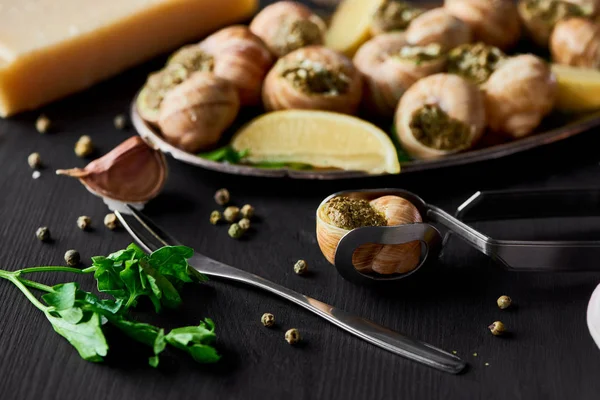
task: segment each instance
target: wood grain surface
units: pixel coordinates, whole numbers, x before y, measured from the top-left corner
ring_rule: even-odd
[[[195,250],[450,351],[454,350],[471,365],[460,377],[445,374],[400,358],[350,336],[313,315],[266,294],[239,285],[216,281],[185,291],[182,310],[155,316],[148,310],[137,312],[135,317],[168,327],[195,323],[207,315],[215,320],[223,359],[218,365],[201,366],[176,351],[169,351],[157,371],[147,366],[148,350],[114,332],[109,333],[110,353],[103,365],[82,361],[73,348],[52,330],[45,317],[8,282],[0,281],[0,399],[15,399],[147,399],[598,399],[600,395],[600,352],[589,335],[585,320],[587,301],[600,279],[600,273],[572,274],[509,273],[457,240],[451,240],[438,263],[394,287],[377,289],[358,287],[343,280],[321,255],[315,241],[315,208],[323,198],[334,191],[357,188],[398,187],[412,191],[451,212],[475,191],[489,189],[597,186],[600,175],[598,130],[567,141],[499,161],[415,175],[334,182],[303,182],[224,176],[169,160],[170,176],[165,192],[147,206],[146,213]],[[65,250],[78,249],[85,260],[123,248],[131,241],[124,231],[110,232],[101,225],[106,209],[102,201],[88,193],[76,180],[55,176],[54,169],[85,165],[72,151],[79,135],[91,134],[100,155],[135,133],[131,130],[119,131],[113,127],[112,117],[125,111],[148,72],[160,67],[163,57],[42,110],[54,122],[54,133],[39,135],[33,127],[39,111],[0,121],[0,268],[16,269],[28,266],[61,264]],[[233,242],[227,235],[226,228],[209,225],[208,216],[215,206],[211,195],[220,187],[229,187],[236,204],[252,203],[260,217],[248,239]],[[564,228],[590,239],[600,239],[600,226],[564,220],[561,224],[503,224],[495,227],[498,236],[508,237],[527,228],[527,237],[542,238]],[[39,151],[46,166],[39,179],[33,180],[25,158],[33,151]],[[51,283],[74,280],[89,290],[93,285],[91,277],[63,275],[38,277]],[[303,346],[291,347],[284,340],[285,329],[298,327],[304,339]],[[493,337],[486,325],[502,319],[512,334],[506,338]],[[33,233],[41,224],[49,227],[56,241],[49,244],[38,242]],[[291,266],[299,257],[308,261],[311,273],[308,277],[296,277]],[[92,217],[95,230],[83,233],[76,226],[76,218],[83,213]],[[510,295],[518,306],[501,312],[494,302],[502,294]],[[263,328],[259,318],[265,311],[276,315],[276,329]]]

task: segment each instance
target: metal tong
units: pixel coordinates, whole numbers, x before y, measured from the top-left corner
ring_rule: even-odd
[[[335,325],[364,340],[391,352],[442,371],[456,374],[460,372],[466,367],[466,363],[456,356],[431,345],[403,335],[364,319],[269,281],[256,275],[243,271],[196,253],[190,260],[190,265],[201,273],[211,277],[222,278],[244,283],[264,290],[279,296],[296,304],[316,314]],[[114,211],[121,223],[137,243],[145,250],[151,252],[167,245],[180,245],[178,241],[157,226],[148,218],[130,206],[125,207],[124,212]]]
[[[534,241],[496,240],[467,225],[464,221],[501,220],[525,218],[558,217],[600,215],[600,189],[517,191],[499,191],[477,192],[459,207],[455,217],[435,206],[427,204],[418,196],[410,192],[398,189],[373,189],[340,192],[327,197],[324,202],[340,196],[370,200],[387,195],[399,196],[409,201],[417,207],[423,219],[423,223],[419,223],[387,227],[363,227],[352,230],[339,241],[335,256],[335,265],[340,274],[346,279],[359,284],[375,284],[384,281],[396,281],[407,277],[414,273],[430,260],[434,260],[451,235],[456,235],[478,250],[494,259],[507,270],[553,272],[600,271],[600,264],[589,263],[600,255],[600,241]],[[367,243],[392,244],[402,244],[418,240],[422,242],[420,264],[409,273],[389,275],[367,274],[357,271],[352,262],[352,256],[357,248]],[[432,223],[438,223],[448,229],[448,234],[443,241],[440,232]]]

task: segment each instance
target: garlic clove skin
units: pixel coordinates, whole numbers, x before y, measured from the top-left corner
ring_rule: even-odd
[[[230,82],[211,73],[205,72],[196,72],[184,82],[167,93],[161,105],[158,123],[164,138],[173,145],[185,151],[193,153],[202,150],[210,149],[217,143],[226,129],[233,123],[240,109],[239,97],[235,86]]]
[[[247,27],[240,25],[235,25],[220,30],[206,38],[198,45],[199,49],[214,58],[214,65],[211,71],[217,76],[231,82],[238,90],[241,105],[255,106],[261,104],[261,94],[263,81],[274,62],[274,58],[262,40],[251,32]]]
[[[493,131],[515,139],[530,135],[537,127],[545,116],[551,112],[556,101],[558,88],[556,78],[549,66],[545,61],[536,56],[527,54],[510,58],[499,66],[484,85],[486,106],[489,128]]]
[[[560,64],[588,68],[600,68],[600,25],[589,20],[581,18],[571,18],[557,24],[552,34],[550,41],[550,48],[553,60]]]
[[[390,245],[372,244],[365,244],[356,249],[353,258],[353,264],[358,271],[364,273],[378,273],[383,274],[406,273],[415,269],[419,264],[420,260],[421,246],[420,241],[403,244]],[[386,218],[388,226],[422,222],[422,218],[415,206],[403,198],[396,196],[384,196],[369,202],[372,207],[383,214]],[[343,236],[349,232],[348,230],[338,227],[329,222],[324,210],[326,204],[325,200],[317,209],[317,240],[322,253],[330,263],[334,264],[335,254],[339,242]]]
[[[249,27],[254,34],[262,39],[271,52],[277,57],[282,57],[297,49],[308,46],[323,45],[327,28],[325,22],[308,7],[297,2],[285,1],[280,1],[266,7],[255,16]]]
[[[302,109],[330,111],[348,114],[354,114],[357,110],[362,97],[363,82],[360,72],[356,69],[351,60],[336,51],[320,46],[308,46],[295,51],[281,58],[267,75],[263,88],[263,102],[267,111],[272,111],[288,109]],[[306,84],[306,88],[303,87],[302,82],[313,82],[322,88],[315,92],[310,84]],[[338,89],[335,85],[341,85],[342,89]],[[326,81],[328,85],[320,85]],[[287,75],[293,76],[288,80]],[[299,79],[301,72],[303,79]],[[297,78],[299,85],[295,84]]]
[[[168,171],[166,160],[162,153],[152,148],[137,135],[128,139],[103,156],[91,162],[83,169],[77,168],[65,170],[56,170],[57,174],[78,178],[83,185],[93,193],[108,199],[126,203],[145,203],[158,195],[166,182]]]
[[[457,75],[443,73],[429,76],[420,80],[408,89],[402,98],[396,111],[395,118],[396,135],[405,150],[412,156],[419,159],[434,159],[465,150],[471,147],[482,137],[486,124],[486,115],[484,98],[483,94],[476,85]],[[438,149],[429,147],[416,138],[411,126],[415,114],[426,106],[434,106],[438,107],[451,118],[465,125],[469,129],[468,136],[465,144],[457,148],[451,149]]]
[[[418,62],[411,60],[406,60],[395,57],[405,48],[410,47],[405,33],[388,33],[374,37],[359,48],[353,60],[356,67],[362,74],[365,82],[364,84],[362,106],[371,114],[387,117],[392,117],[401,97],[410,86],[423,77],[442,72],[446,63],[445,56],[430,60]]]
[[[434,43],[440,44],[444,52],[463,44],[472,42],[473,34],[471,28],[466,23],[452,15],[444,8],[441,7],[433,9],[422,14],[413,20],[406,31],[406,39],[410,44],[422,46]]]
[[[520,38],[521,28],[517,8],[513,0],[445,0],[444,4],[444,8],[452,15],[468,24],[471,28],[474,35],[474,39],[499,48],[504,51],[508,50],[514,46]]]

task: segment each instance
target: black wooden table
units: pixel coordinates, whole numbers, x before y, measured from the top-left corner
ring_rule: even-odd
[[[600,279],[600,273],[572,274],[509,273],[455,239],[450,242],[438,264],[394,288],[376,290],[356,286],[343,280],[321,255],[315,240],[315,210],[322,198],[335,191],[356,188],[398,187],[414,191],[430,202],[451,211],[476,190],[489,189],[597,186],[600,176],[599,131],[593,131],[567,141],[505,159],[431,173],[338,182],[298,182],[227,176],[200,170],[169,159],[170,179],[163,193],[146,207],[149,215],[197,251],[451,351],[467,360],[470,368],[460,377],[446,374],[402,359],[350,336],[313,315],[263,293],[239,285],[214,281],[184,293],[184,309],[156,317],[143,311],[135,315],[168,327],[194,324],[207,315],[215,319],[222,360],[218,365],[201,366],[174,350],[164,358],[158,371],[147,366],[148,349],[118,335],[110,335],[111,350],[104,365],[83,361],[65,340],[53,332],[45,317],[8,282],[0,281],[0,398],[5,399],[185,399],[190,398],[273,399],[600,399],[600,352],[589,335],[585,319],[587,301]],[[130,100],[148,72],[158,68],[162,58],[43,109],[55,124],[55,133],[40,136],[33,127],[39,111],[0,121],[0,268],[15,269],[28,266],[60,264],[66,249],[78,248],[85,260],[122,248],[132,241],[124,231],[112,232],[104,228],[101,220],[107,211],[102,201],[88,193],[76,180],[53,175],[55,169],[86,164],[73,154],[73,145],[80,135],[90,134],[101,155],[135,132],[115,130],[113,116],[127,111]],[[215,189],[229,187],[235,202],[254,204],[260,219],[248,240],[232,241],[224,228],[208,224]],[[559,225],[567,236],[599,239],[600,225],[597,219],[540,224],[506,224],[492,227],[499,236],[519,235],[538,238],[556,234]],[[33,151],[40,151],[46,167],[35,181],[25,159]],[[88,290],[94,286],[91,277],[64,275],[38,278],[54,283],[75,280]],[[284,331],[293,326],[300,330],[305,340],[301,347],[291,347],[284,340]],[[499,339],[488,332],[487,324],[502,319],[513,334]],[[49,245],[35,240],[34,231],[41,225],[49,226],[56,241]],[[291,267],[298,258],[306,258],[312,272],[308,277],[296,277]],[[501,294],[511,295],[518,307],[501,312],[494,303]],[[91,215],[95,230],[82,233],[75,225],[78,215]],[[261,326],[260,317],[265,311],[275,314],[279,326],[271,331]]]

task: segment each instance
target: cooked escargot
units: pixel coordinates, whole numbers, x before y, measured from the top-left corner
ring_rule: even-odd
[[[334,264],[335,252],[342,237],[352,229],[368,226],[391,226],[423,222],[422,218],[416,207],[408,201],[400,197],[394,196],[384,196],[371,201],[346,197],[335,197],[322,203],[317,210],[317,240],[323,254],[330,263]],[[376,273],[383,274],[406,273],[415,269],[419,264],[421,248],[419,241],[402,244],[391,245],[373,244],[365,244],[356,249],[353,255],[353,264],[358,271],[364,273]]]
[[[507,57],[499,48],[479,42],[474,44],[468,44],[462,45],[450,51],[448,55],[448,72],[460,75],[478,85],[483,84],[489,77]]]
[[[442,47],[442,51],[447,51],[462,44],[468,43],[472,41],[472,32],[470,27],[464,22],[453,16],[444,8],[436,8],[422,14],[413,20],[406,31],[406,39],[410,44],[423,46],[433,43],[438,43]]]
[[[514,46],[519,39],[521,31],[518,13],[516,6],[513,0],[445,0],[444,6],[449,13],[467,23],[473,31],[475,40],[481,41],[504,50],[509,49]]]
[[[556,100],[557,92],[557,84],[556,79],[548,64],[537,56],[527,54],[513,57],[504,62],[490,77],[484,86],[485,90],[485,99],[489,128],[493,131],[515,138],[523,137],[531,133],[540,123],[543,118],[552,111]]]
[[[398,0],[383,0],[374,14],[370,29],[371,35],[375,36],[386,32],[399,31],[403,31],[407,29],[409,25],[413,20],[424,12],[424,10],[404,1]]]
[[[356,54],[353,61],[356,67],[363,75],[365,81],[363,99],[363,107],[371,113],[383,116],[392,116],[399,101],[406,90],[414,83],[422,78],[442,71],[445,64],[445,57],[441,51],[441,46],[436,43],[423,46],[413,46],[408,44],[404,32],[382,34],[375,37],[363,45]]]
[[[268,74],[263,87],[263,102],[266,109],[270,111],[288,109],[307,109],[324,110],[352,114],[357,110],[362,96],[363,81],[360,72],[356,69],[351,60],[336,51],[320,46],[310,46],[299,49],[280,58]]]
[[[598,6],[594,4],[597,1],[583,0],[520,0],[518,4],[518,12],[528,35],[538,46],[546,48],[555,25],[559,22],[566,19],[575,17],[592,18],[598,11]]]
[[[482,92],[476,85],[457,75],[444,73],[434,75],[421,79],[408,89],[402,98],[397,109],[395,119],[396,135],[403,147],[411,156],[421,159],[431,159],[469,149],[482,137],[486,123],[485,105]]]
[[[557,24],[551,36],[550,45],[553,61],[557,63],[566,65],[589,68],[600,68],[600,26],[592,21],[581,18],[571,18]]]

